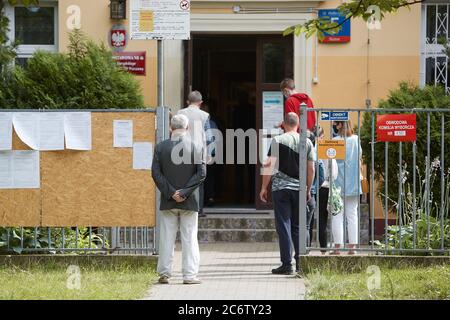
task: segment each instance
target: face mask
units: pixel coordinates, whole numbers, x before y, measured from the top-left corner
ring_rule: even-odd
[[[334,126],[333,124],[333,129],[334,133],[337,133],[338,131],[336,123]]]

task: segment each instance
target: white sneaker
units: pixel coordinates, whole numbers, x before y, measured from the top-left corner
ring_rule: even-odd
[[[200,280],[196,278],[192,279],[187,279],[183,280],[183,284],[200,284],[202,283],[201,280]]]

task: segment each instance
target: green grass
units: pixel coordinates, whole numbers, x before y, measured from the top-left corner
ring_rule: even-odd
[[[67,287],[68,279],[72,275],[67,273],[67,266],[47,264],[28,267],[19,267],[11,265],[5,266],[0,266],[0,300],[125,300],[143,298],[156,278],[156,275],[153,265],[146,265],[134,266],[129,264],[109,265],[94,265],[80,266],[81,278],[80,285],[80,291],[76,289],[72,290]],[[69,281],[69,285],[74,283]]]
[[[372,290],[368,290],[368,283],[373,279],[374,273],[370,272],[353,273],[337,272],[329,270],[311,272],[306,275],[307,295],[307,299],[312,300],[366,300],[370,299],[379,300],[385,300],[422,299],[433,300],[450,299],[450,266],[410,267],[396,269],[380,267],[381,282],[378,289]]]

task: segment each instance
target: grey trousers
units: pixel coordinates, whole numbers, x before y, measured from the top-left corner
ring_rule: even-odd
[[[199,270],[200,258],[198,240],[198,213],[196,212],[177,209],[161,211],[160,229],[159,252],[157,271],[160,276],[172,277],[172,273],[173,261],[176,237],[178,228],[180,228],[182,251],[182,270],[183,280],[191,280],[197,277]]]

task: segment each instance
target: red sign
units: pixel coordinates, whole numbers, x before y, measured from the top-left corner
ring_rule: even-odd
[[[117,61],[117,63],[130,73],[137,75],[146,75],[146,52],[145,51],[141,52],[122,52],[113,54],[113,59]]]
[[[388,115],[381,115],[377,116],[377,142],[412,142],[416,141],[416,114],[392,114]]]

